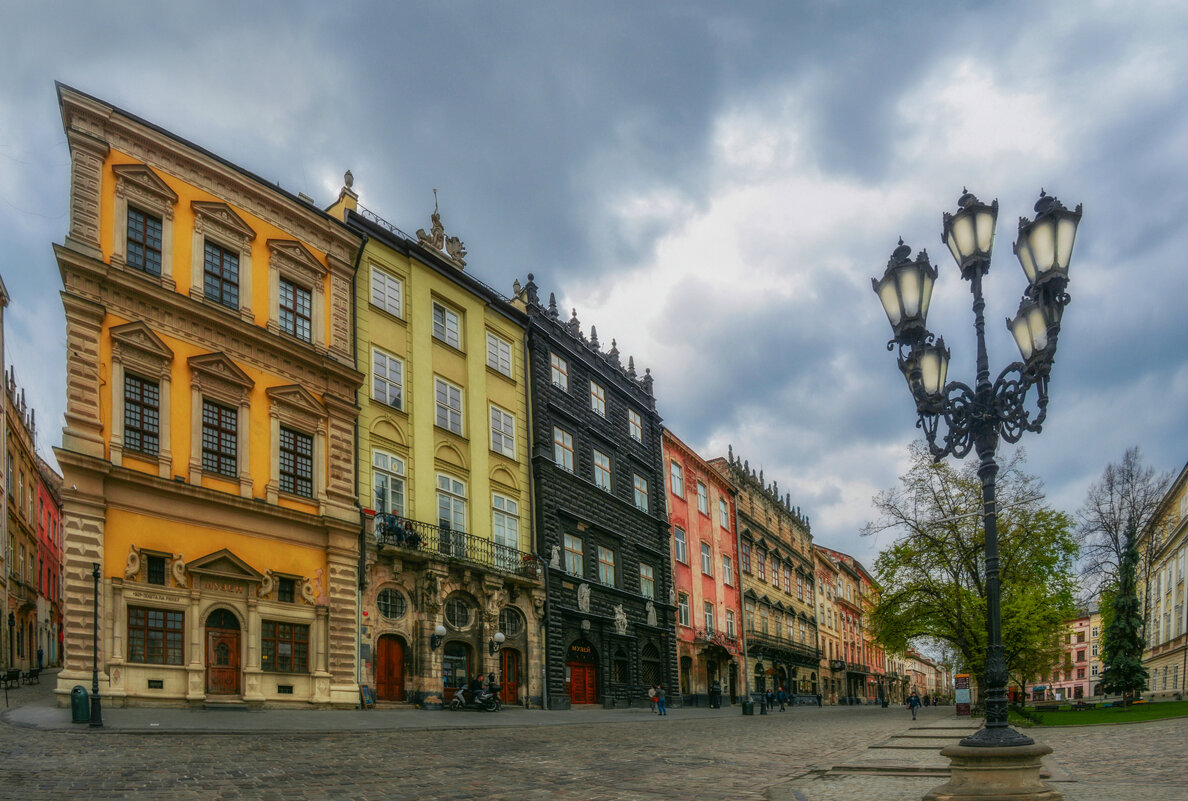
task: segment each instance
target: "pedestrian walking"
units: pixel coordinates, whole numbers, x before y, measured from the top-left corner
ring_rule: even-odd
[[[715,679],[711,684],[710,689],[710,706],[715,709],[720,708],[721,696],[721,682]]]
[[[778,688],[777,698],[781,712],[786,711],[785,706],[788,699],[788,695],[782,686]]]
[[[917,693],[913,692],[909,698],[907,704],[911,712],[913,721],[917,719],[917,711],[921,704],[921,700]]]
[[[666,706],[666,696],[664,686],[662,683],[657,685],[655,692],[656,692],[656,703],[658,715],[665,716],[667,715]]]
[[[819,691],[816,696],[817,705],[820,709],[823,705],[823,696]]]
[[[764,697],[764,701],[767,711],[772,711],[774,707],[775,696],[772,690],[768,689],[765,693]]]
[[[44,652],[42,647],[39,646],[36,653],[37,659],[37,664],[38,670],[42,670],[43,666]]]
[[[657,690],[655,684],[648,687],[648,694],[650,705],[650,709],[653,713],[657,713]]]

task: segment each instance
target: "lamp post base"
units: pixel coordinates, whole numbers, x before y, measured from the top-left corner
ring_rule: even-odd
[[[1041,758],[1053,751],[1049,746],[1034,743],[1029,745],[993,747],[948,746],[941,750],[942,755],[949,758],[951,773],[949,782],[932,790],[924,796],[924,801],[1061,801],[1063,795],[1040,779]]]

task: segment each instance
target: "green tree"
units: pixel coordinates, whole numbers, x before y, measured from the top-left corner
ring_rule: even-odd
[[[1124,708],[1133,696],[1147,688],[1148,672],[1142,661],[1144,647],[1143,632],[1143,619],[1137,594],[1136,579],[1139,556],[1137,545],[1137,527],[1132,519],[1125,540],[1125,547],[1112,600],[1112,614],[1103,635],[1103,674],[1101,686],[1105,693],[1123,695]]]
[[[958,464],[934,463],[923,442],[912,445],[911,465],[896,488],[879,493],[873,501],[881,516],[863,529],[865,534],[893,533],[897,536],[875,561],[875,571],[883,590],[870,618],[873,632],[890,651],[901,651],[916,639],[931,638],[951,646],[974,676],[983,677],[988,637],[986,625],[986,586],[981,484],[973,461]],[[1054,665],[1060,656],[1059,636],[1075,609],[1073,563],[1077,550],[1070,516],[1044,505],[1041,481],[1023,471],[1024,452],[1017,449],[1001,464],[997,479],[998,524],[1003,640],[1008,668],[1021,683]]]

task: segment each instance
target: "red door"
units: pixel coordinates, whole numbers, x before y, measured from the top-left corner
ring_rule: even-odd
[[[590,704],[597,703],[597,682],[595,664],[571,662],[567,665],[570,670],[570,699],[572,704]]]
[[[240,632],[236,630],[206,628],[207,644],[206,652],[207,680],[206,693],[211,694],[225,694],[234,695],[239,693],[239,648]]]
[[[380,636],[377,646],[376,673],[376,691],[378,699],[390,701],[402,701],[404,696],[403,679],[403,649],[401,641],[397,637],[390,635]]]
[[[501,680],[500,699],[506,704],[515,704],[519,702],[518,685],[518,680],[520,673],[520,656],[517,650],[503,648],[500,652],[501,668]]]

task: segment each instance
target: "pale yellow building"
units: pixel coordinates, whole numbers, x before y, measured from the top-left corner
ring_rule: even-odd
[[[1146,624],[1147,649],[1144,653],[1144,664],[1149,672],[1147,697],[1160,698],[1182,697],[1188,675],[1188,588],[1185,582],[1185,573],[1188,568],[1188,463],[1172,483],[1148,525],[1140,535],[1140,571],[1142,602]]]

